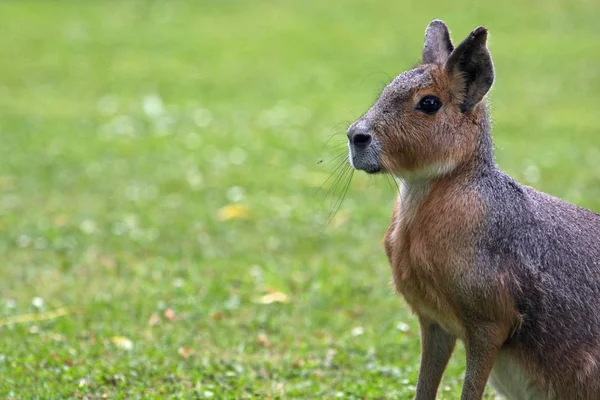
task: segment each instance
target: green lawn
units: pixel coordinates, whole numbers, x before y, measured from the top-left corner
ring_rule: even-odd
[[[319,191],[345,150],[344,133],[349,123],[365,111],[391,77],[419,61],[425,27],[434,17],[446,20],[458,42],[478,25],[488,26],[497,79],[491,95],[498,163],[522,182],[586,207],[600,211],[600,125],[597,111],[600,91],[600,4],[597,0],[473,2],[345,1],[72,1],[13,0],[0,4],[0,398],[107,398],[412,399],[419,362],[418,324],[393,289],[381,242],[396,194],[388,181],[356,173],[334,221],[326,224],[343,186],[326,196],[331,180]],[[444,379],[439,398],[458,399],[464,370],[464,352],[458,348]]]

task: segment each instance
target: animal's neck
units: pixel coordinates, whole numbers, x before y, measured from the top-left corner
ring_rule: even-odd
[[[431,183],[429,179],[399,179],[400,186],[399,199],[399,210],[402,220],[409,222],[413,220],[423,200],[428,194],[431,187]]]
[[[465,161],[463,168],[466,170],[470,170],[473,172],[484,172],[491,169],[495,169],[496,167],[495,159],[493,151],[493,143],[491,134],[490,121],[488,116],[486,104],[481,104],[482,109],[478,114],[475,123],[478,127],[477,132],[477,145],[471,157]]]

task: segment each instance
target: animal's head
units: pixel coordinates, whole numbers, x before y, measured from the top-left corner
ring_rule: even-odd
[[[487,31],[484,27],[477,28],[461,43],[454,49],[447,26],[441,20],[433,20],[426,29],[422,61],[418,67],[400,74],[386,87],[370,110],[350,126],[348,133],[351,165],[355,168],[369,173],[386,172],[403,178],[416,177],[435,177],[449,172],[473,155],[478,143],[479,127],[485,118],[485,105],[483,99],[493,83],[494,73],[492,59],[486,47]]]

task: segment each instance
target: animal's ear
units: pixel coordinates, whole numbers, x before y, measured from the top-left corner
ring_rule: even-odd
[[[471,110],[480,102],[491,87],[494,79],[494,69],[491,56],[486,46],[487,36],[487,30],[483,27],[478,27],[462,42],[456,48],[449,57],[446,63],[445,68],[452,82],[453,94],[461,100],[461,111],[466,112]]]
[[[444,22],[440,20],[433,20],[428,26],[425,33],[425,41],[423,51],[423,64],[441,64],[445,63],[454,48],[450,38],[450,36],[448,28]]]

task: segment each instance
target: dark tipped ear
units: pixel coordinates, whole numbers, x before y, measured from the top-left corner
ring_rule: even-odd
[[[425,33],[425,41],[423,51],[423,64],[443,64],[448,58],[454,48],[450,38],[450,36],[448,28],[444,22],[440,20],[433,20],[428,26]]]
[[[494,68],[491,56],[486,46],[487,34],[487,30],[482,27],[478,27],[461,43],[457,47],[451,54],[446,63],[446,69],[450,77],[456,95],[462,100],[461,109],[464,112],[472,110],[482,99],[489,90],[492,85],[494,78]]]

